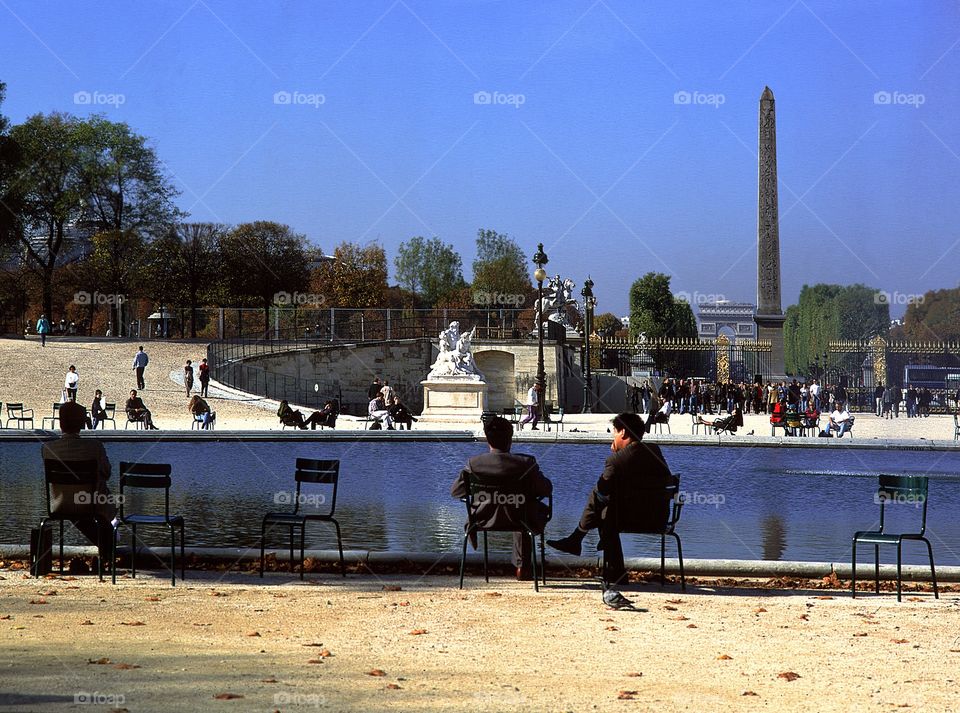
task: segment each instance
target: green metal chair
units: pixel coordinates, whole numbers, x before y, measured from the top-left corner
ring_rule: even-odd
[[[873,544],[875,552],[875,590],[879,595],[879,545],[897,545],[897,600],[902,602],[902,545],[904,540],[922,541],[927,545],[935,598],[939,598],[934,561],[931,544],[925,536],[928,496],[928,478],[924,476],[902,476],[880,475],[876,499],[880,505],[879,531],[860,531],[855,533],[852,544],[852,597],[856,596],[857,543]],[[886,505],[888,501],[912,506],[918,508],[923,507],[919,533],[888,533],[884,531]]]
[[[958,414],[953,414],[954,432],[954,441],[960,441],[960,418],[958,418]]]
[[[179,515],[170,515],[170,504],[169,491],[171,484],[171,465],[165,464],[120,462],[119,467],[119,511],[114,530],[112,563],[116,561],[116,534],[121,526],[130,526],[132,543],[131,552],[131,576],[136,578],[137,526],[163,526],[169,529],[171,559],[170,566],[172,587],[176,582],[176,530],[180,535],[180,558],[181,580],[185,577],[184,518]],[[164,490],[164,514],[128,513],[124,507],[131,489]],[[116,567],[113,566],[113,583],[116,584]]]
[[[287,526],[289,533],[290,569],[294,570],[294,532],[297,527],[300,531],[300,580],[304,578],[305,533],[306,523],[311,521],[332,523],[335,527],[338,547],[341,576],[346,577],[341,531],[339,521],[334,517],[338,486],[340,461],[297,458],[295,475],[296,489],[295,494],[278,493],[273,500],[279,504],[289,503],[292,498],[293,512],[270,512],[262,519],[260,558],[260,576],[264,577],[265,561],[265,542],[268,526]],[[302,493],[303,483],[320,486],[330,486],[330,497],[324,493],[309,495]],[[300,508],[310,503],[312,499],[318,505],[330,505],[325,510]]]

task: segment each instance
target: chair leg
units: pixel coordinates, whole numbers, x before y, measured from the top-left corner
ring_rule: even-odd
[[[875,545],[875,591],[878,595],[880,592],[879,565],[879,545]]]
[[[897,547],[897,598],[898,602],[902,601],[902,540],[898,540]]]
[[[483,560],[485,581],[489,584],[488,563],[488,544],[487,533],[485,530],[483,534],[484,553]]]
[[[137,552],[136,531],[136,524],[132,524],[131,527],[132,532],[131,543],[131,578],[136,578],[136,556]]]
[[[467,545],[469,538],[469,530],[464,533],[464,536],[462,546],[462,551],[460,565],[460,579],[459,588],[463,590],[463,585],[465,566],[465,561],[467,549]]]
[[[103,583],[103,558],[102,554],[104,551],[104,547],[105,543],[102,542],[102,527],[99,518],[95,518],[94,522],[97,529],[97,568],[99,581]]]
[[[681,540],[675,532],[670,534],[675,538],[677,546],[678,557],[681,580],[681,587],[682,591],[685,591],[685,578],[683,561]]]
[[[331,519],[336,529],[340,562],[340,566],[342,577],[346,577],[345,565],[344,558],[340,526],[337,520]]]
[[[540,548],[541,562],[540,566],[541,568],[542,582],[545,586],[547,584],[546,573],[545,540],[544,534],[542,531],[540,534]]]
[[[852,598],[856,598],[856,566],[857,562],[856,553],[857,540],[854,537],[852,544],[852,575],[851,586]]]
[[[171,584],[174,588],[176,584],[176,528],[172,525],[168,525],[170,532],[171,556]]]
[[[927,546],[931,570],[932,580],[934,590],[935,598],[939,598],[937,581],[933,557],[931,544],[927,538],[922,538],[922,540]]]
[[[531,557],[532,573],[535,592],[539,592],[539,581],[537,569],[536,537],[532,531],[528,531],[531,547]]]
[[[181,575],[181,580],[185,580],[185,552],[184,531],[185,527],[182,522],[180,525],[180,553]]]
[[[300,550],[300,579],[304,580],[305,560],[305,535],[306,523],[305,519],[301,525]]]
[[[660,583],[663,587],[665,583],[665,535],[661,533],[661,558],[660,579]]]
[[[118,525],[114,525],[112,529],[111,538],[111,560],[112,584],[116,585],[116,545],[118,529]]]
[[[60,519],[59,530],[60,535],[59,540],[59,571],[62,576],[64,572],[64,521]]]
[[[294,572],[294,529],[295,527],[292,523],[289,527],[289,563],[290,573]]]
[[[264,576],[265,562],[265,544],[266,522],[263,520],[261,528],[261,537],[260,560],[260,577],[263,578]]]

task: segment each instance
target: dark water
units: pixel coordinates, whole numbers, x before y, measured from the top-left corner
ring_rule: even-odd
[[[483,444],[422,442],[242,443],[110,443],[106,445],[115,473],[118,461],[168,462],[173,465],[172,508],[186,517],[188,546],[258,547],[260,520],[265,511],[288,509],[275,503],[291,492],[295,457],[340,458],[342,472],[336,512],[343,527],[345,547],[371,550],[440,552],[458,549],[465,515],[462,503],[449,497],[451,482],[469,457],[483,451]],[[686,557],[826,561],[848,561],[852,532],[875,527],[879,508],[874,502],[877,473],[930,475],[928,530],[939,565],[960,565],[960,453],[667,446],[662,449],[672,469],[679,474],[688,499],[679,527]],[[589,489],[596,480],[609,449],[599,445],[520,445],[515,450],[535,455],[554,484],[554,518],[547,530],[548,537],[566,535],[575,525]],[[0,543],[24,543],[45,510],[38,444],[0,444]],[[623,537],[627,556],[657,555],[659,543],[651,538]],[[335,542],[321,524],[307,530],[307,547],[330,548]],[[910,506],[895,507],[896,522],[919,518],[920,510]],[[906,546],[906,561],[922,563],[921,551]],[[591,534],[584,553],[591,553],[596,538]],[[68,542],[82,542],[68,535]]]

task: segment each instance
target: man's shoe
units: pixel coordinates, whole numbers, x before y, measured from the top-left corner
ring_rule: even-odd
[[[580,556],[582,551],[582,539],[569,536],[565,538],[557,540],[547,540],[548,545],[557,550],[575,556]]]
[[[516,579],[519,581],[533,581],[532,567],[528,566],[523,567],[516,567]]]

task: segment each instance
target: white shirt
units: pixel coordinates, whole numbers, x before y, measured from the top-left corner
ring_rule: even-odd
[[[79,376],[76,372],[72,372],[68,371],[66,375],[64,383],[64,387],[68,389],[72,389],[76,388],[79,380]]]
[[[832,412],[830,417],[832,421],[836,423],[840,423],[844,422],[850,418],[849,413],[845,408],[842,412],[839,410],[835,410]]]
[[[665,415],[669,416],[672,411],[672,401],[666,400],[661,408],[660,407],[659,413]]]
[[[535,387],[531,387],[528,391],[527,398],[527,406],[533,406],[537,405],[538,401],[538,396]]]
[[[820,385],[815,383],[810,386],[809,391],[810,395],[814,396],[814,397],[818,396],[820,389]]]

